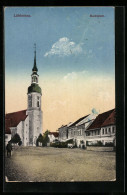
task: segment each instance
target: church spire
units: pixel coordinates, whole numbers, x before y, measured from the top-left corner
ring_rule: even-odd
[[[36,44],[34,44],[34,50],[35,48],[34,53],[34,63],[32,71],[35,72],[39,71],[38,70],[36,64]]]

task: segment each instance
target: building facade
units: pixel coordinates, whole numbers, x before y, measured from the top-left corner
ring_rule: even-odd
[[[90,115],[87,115],[79,119],[73,123],[68,127],[68,139],[69,139],[73,138],[75,145],[77,145],[77,147],[80,147],[81,145],[82,144],[86,146],[85,132],[88,127],[93,121],[96,117],[96,115],[92,114],[88,114]]]
[[[73,139],[74,143],[78,148],[79,146],[80,148],[81,144],[88,145],[95,145],[99,144],[104,145],[116,145],[116,128],[115,113],[115,109],[113,109],[106,112],[99,114],[99,115],[94,113],[87,115],[83,117],[68,125],[62,126],[58,129],[59,133],[59,141],[66,141],[70,139]]]
[[[68,129],[71,124],[72,123],[70,123],[66,125],[62,125],[59,129],[58,127],[59,137],[59,141],[66,141],[68,138]]]
[[[40,133],[42,134],[42,119],[41,100],[42,92],[40,86],[39,88],[38,80],[39,76],[37,72],[38,72],[38,70],[36,64],[36,51],[35,49],[34,56],[34,63],[32,71],[31,80],[31,84],[28,88],[27,97],[27,104],[28,102],[27,110],[17,111],[19,112],[10,113],[6,114],[5,119],[5,134],[11,133],[11,137],[12,137],[17,133],[18,133],[24,146],[36,146],[36,141]],[[7,138],[6,140],[7,135],[6,134],[5,141],[6,142]]]
[[[114,135],[116,135],[115,114],[115,109],[111,109],[113,110],[108,111],[98,115],[98,116],[93,122],[87,129],[85,132],[85,134],[87,145],[94,145],[99,143],[100,141],[100,144],[104,145],[112,143],[113,145],[116,136]]]
[[[57,132],[49,132],[48,136],[49,138],[50,143],[55,142],[57,139],[58,141],[59,133]]]

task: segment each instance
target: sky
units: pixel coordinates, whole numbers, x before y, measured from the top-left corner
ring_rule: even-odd
[[[56,131],[61,125],[65,125],[78,119],[79,118],[91,113],[93,108],[99,113],[115,108],[115,55],[114,8],[112,7],[6,7],[5,10],[4,20],[5,36],[5,109],[6,113],[27,109],[27,89],[31,84],[31,76],[34,59],[34,43],[36,43],[37,63],[39,78],[39,85],[42,89],[42,100],[43,122],[43,132],[47,130]],[[17,15],[16,14],[29,15],[32,17],[14,17]],[[102,15],[105,17],[93,17],[96,15]]]

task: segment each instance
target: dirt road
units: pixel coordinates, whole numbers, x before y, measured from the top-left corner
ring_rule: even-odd
[[[13,151],[11,158],[5,157],[5,174],[9,181],[16,181],[28,182],[30,181],[37,182],[66,181],[109,181],[115,179],[115,152],[102,152],[90,151],[79,149],[54,148],[49,147],[19,147]]]

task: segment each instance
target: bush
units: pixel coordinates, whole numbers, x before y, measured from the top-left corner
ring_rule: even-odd
[[[53,147],[58,147],[59,146],[59,142],[55,142],[57,143],[50,143],[50,146]]]
[[[73,139],[71,139],[65,142],[68,144],[69,143],[74,144],[74,143]]]
[[[95,144],[94,142],[89,145],[89,143],[90,142],[86,141],[86,146],[103,146],[103,143],[101,141],[97,141]]]
[[[43,139],[42,144],[43,147],[48,145],[46,144],[49,143],[49,136],[48,138],[49,131],[47,130],[43,135]]]
[[[100,141],[97,141],[97,146],[102,146],[104,144]]]
[[[50,146],[53,147],[63,148],[67,148],[67,142],[57,142],[55,143],[50,143]]]
[[[18,144],[20,147],[22,145],[22,141],[20,140]]]
[[[21,142],[21,138],[20,138],[19,134],[16,133],[12,138],[11,140],[12,141],[10,142],[15,144]]]
[[[110,147],[114,146],[113,142],[107,142],[106,141],[105,146]]]

